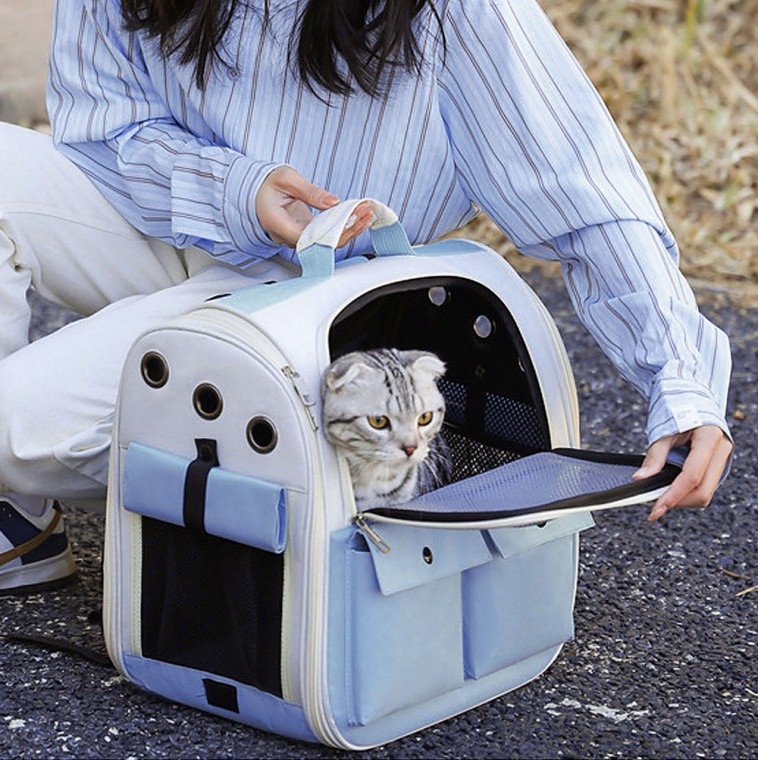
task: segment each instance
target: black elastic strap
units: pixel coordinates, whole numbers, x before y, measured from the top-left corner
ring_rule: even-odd
[[[108,654],[89,647],[77,644],[73,642],[45,636],[33,634],[26,634],[14,633],[3,636],[5,640],[12,643],[29,644],[35,644],[54,651],[61,651],[76,654],[96,664],[106,667],[114,667]]]
[[[219,465],[216,443],[214,439],[196,439],[197,457],[189,465],[185,475],[183,505],[183,520],[186,528],[200,532],[204,532],[204,517],[207,482],[211,469]]]

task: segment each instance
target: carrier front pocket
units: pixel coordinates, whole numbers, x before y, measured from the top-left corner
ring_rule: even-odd
[[[497,555],[490,563],[468,570],[463,576],[463,614],[465,671],[468,678],[482,677],[570,640],[573,636],[573,608],[578,542],[576,532],[592,524],[591,517],[581,515],[556,520],[543,527],[504,528],[490,532]]]
[[[489,560],[491,555],[480,533],[430,530],[391,525],[382,534],[392,548],[386,556],[374,546],[370,552],[362,536],[355,534],[347,547],[344,577],[344,643],[348,722],[352,725],[364,725],[402,708],[417,704],[460,687],[464,681],[461,624],[461,570]]]

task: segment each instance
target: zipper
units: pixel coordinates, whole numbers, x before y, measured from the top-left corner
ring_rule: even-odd
[[[135,521],[129,519],[129,515],[121,512],[111,518],[113,499],[120,503],[121,485],[116,485],[120,479],[122,453],[120,447],[113,445],[109,463],[109,491],[107,509],[108,517],[104,551],[108,556],[108,562],[104,564],[104,586],[109,603],[103,606],[103,628],[107,649],[117,670],[129,680],[133,680],[124,663],[124,654],[129,653],[141,654],[139,604],[135,597],[139,592],[140,582],[133,579],[123,594],[124,583],[121,573],[121,558],[126,552],[130,564],[134,567],[140,567],[141,537],[135,534]],[[121,633],[124,628],[125,617],[128,624],[129,642],[122,641]],[[114,441],[118,440],[119,430],[114,430]]]
[[[389,552],[391,548],[376,530],[368,524],[365,513],[360,512],[355,515],[354,521],[364,535],[377,546],[382,553],[385,554]]]
[[[123,602],[119,588],[118,568],[120,567],[121,541],[120,522],[124,515],[119,515],[119,519],[109,519],[105,538],[104,555],[108,557],[108,562],[104,562],[103,570],[104,574],[104,588],[108,603],[103,605],[103,627],[106,643],[106,648],[119,672],[126,677],[128,677],[123,666],[123,648],[119,634],[119,622],[123,614],[122,607]],[[112,453],[109,471],[114,472],[116,455]],[[114,497],[110,494],[109,499]]]
[[[314,412],[315,402],[303,385],[301,377],[298,372],[288,365],[286,365],[280,369],[290,381],[307,414],[311,428],[314,432],[318,430],[318,424]]]
[[[323,483],[320,465],[314,468],[313,488],[314,498],[313,509],[309,510],[310,520],[306,528],[304,567],[309,568],[305,580],[306,589],[305,606],[305,642],[306,658],[302,664],[305,681],[303,692],[303,708],[307,719],[316,734],[326,743],[338,748],[358,749],[345,740],[335,725],[332,716],[326,708],[328,697],[328,687],[324,676],[326,672],[325,636],[328,598],[327,568],[329,563],[323,561],[325,554]],[[314,452],[319,450],[314,428],[311,442]]]

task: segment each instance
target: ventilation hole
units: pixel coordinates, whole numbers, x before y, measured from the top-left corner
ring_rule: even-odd
[[[473,328],[475,333],[479,338],[486,339],[491,335],[494,329],[494,325],[491,319],[483,315],[478,316],[474,322]]]
[[[423,561],[430,566],[434,560],[432,550],[428,546],[424,546],[422,552]]]
[[[259,453],[269,453],[275,448],[278,442],[278,435],[275,427],[271,421],[265,417],[259,416],[254,418],[248,423],[246,432],[248,443],[253,449]]]
[[[431,303],[438,307],[443,305],[447,302],[449,295],[447,289],[443,287],[435,286],[428,289],[428,297]]]
[[[167,383],[169,375],[168,365],[163,356],[156,352],[151,351],[145,354],[142,358],[140,367],[142,376],[144,380],[150,387],[157,388],[163,387]]]
[[[216,419],[221,414],[223,407],[223,403],[221,395],[215,386],[208,383],[203,383],[196,387],[193,396],[193,405],[197,413],[203,418],[209,420]]]

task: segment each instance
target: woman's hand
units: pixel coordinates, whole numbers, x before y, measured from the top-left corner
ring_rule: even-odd
[[[634,474],[633,479],[637,480],[652,476],[662,469],[672,448],[684,445],[689,442],[690,450],[684,462],[681,472],[654,504],[647,520],[654,521],[673,508],[694,507],[704,507],[708,506],[719,483],[734,445],[718,426],[706,425],[680,434],[663,437],[651,445],[640,469]]]
[[[260,224],[274,242],[294,248],[303,230],[313,218],[311,207],[322,211],[339,203],[339,198],[331,193],[311,183],[291,167],[283,166],[272,171],[261,185],[256,196],[256,211]],[[338,243],[338,247],[344,246],[368,229],[374,219],[374,214],[369,204],[363,203],[357,206]]]

